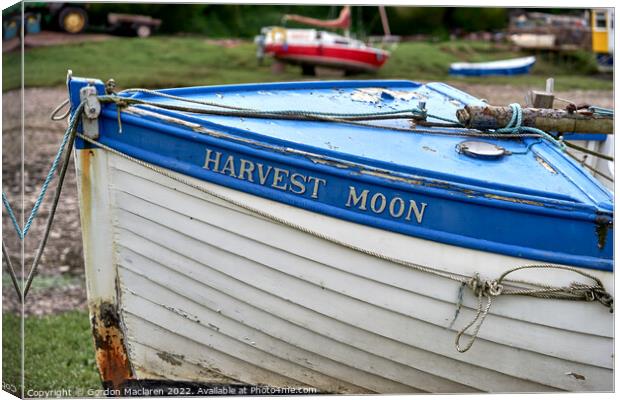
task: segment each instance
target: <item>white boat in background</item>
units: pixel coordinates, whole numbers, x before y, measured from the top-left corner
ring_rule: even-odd
[[[510,35],[510,41],[521,48],[526,49],[551,49],[555,47],[556,35],[552,34],[543,34],[525,33],[520,34],[516,34]]]
[[[272,390],[268,395],[292,388],[330,393],[390,393],[545,392],[550,391],[607,392],[613,390],[613,316],[608,310],[613,294],[613,195],[552,144],[539,138],[469,138],[461,128],[411,126],[413,121],[442,124],[464,105],[485,103],[449,86],[401,81],[351,81],[240,85],[115,94],[127,106],[119,113],[114,103],[102,103],[101,114],[83,122],[83,134],[76,143],[76,160],[90,313],[102,381],[110,387],[183,387],[185,395],[224,382]],[[518,280],[565,288],[556,292],[600,301],[570,301],[507,294],[514,288],[532,289]],[[104,95],[102,82],[74,77],[69,83],[72,106],[76,108],[85,89]],[[371,114],[383,118],[373,126],[325,121]],[[505,282],[497,278],[514,267],[555,263],[572,270],[545,267],[515,270]],[[460,352],[454,347],[455,336],[472,323],[460,341]],[[307,119],[293,118],[300,103]],[[572,285],[572,281],[594,286],[592,290]],[[405,114],[386,120],[386,111]]]

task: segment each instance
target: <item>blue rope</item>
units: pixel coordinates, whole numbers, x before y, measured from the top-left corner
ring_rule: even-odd
[[[2,193],[2,199],[5,209],[6,209],[15,229],[20,239],[23,239],[23,236],[21,228],[20,228],[15,216],[14,212],[8,200],[4,191]]]
[[[563,142],[558,140],[554,137],[546,132],[537,128],[532,127],[522,126],[522,110],[520,104],[514,103],[510,105],[512,111],[512,115],[511,119],[507,125],[503,128],[495,130],[495,132],[500,133],[506,133],[510,134],[521,133],[533,133],[538,134],[545,138],[557,146],[558,146],[563,152],[566,146]]]
[[[592,106],[588,108],[592,113],[598,114],[602,116],[614,117],[614,110],[612,109],[605,108],[596,106]]]
[[[49,171],[44,181],[39,194],[36,200],[25,225],[23,229],[21,229],[18,223],[5,191],[2,192],[2,198],[3,204],[6,210],[20,239],[23,240],[27,234],[38,213],[40,206],[44,199],[49,186],[57,169],[62,154],[71,135],[77,126],[78,116],[80,115],[83,108],[83,104],[80,104],[70,119],[68,127],[64,134],[60,145],[58,149]]]

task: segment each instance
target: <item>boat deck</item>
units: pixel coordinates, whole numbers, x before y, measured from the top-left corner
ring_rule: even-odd
[[[492,160],[468,157],[457,153],[456,147],[459,143],[476,138],[436,134],[418,133],[334,123],[328,125],[324,122],[281,120],[269,120],[266,124],[265,119],[204,115],[165,111],[169,115],[213,129],[224,130],[235,135],[252,138],[278,146],[289,147],[388,170],[392,172],[428,177],[437,180],[483,189],[491,189],[529,198],[539,197],[552,202],[567,202],[613,210],[613,196],[563,155],[554,145],[536,138],[516,139],[477,139],[499,145],[513,154]],[[405,81],[343,82],[300,83],[226,86],[203,88],[170,89],[162,92],[186,98],[265,111],[286,110],[310,112],[371,113],[412,109],[424,102],[429,113],[446,119],[455,119],[456,110],[467,104],[484,104],[478,99],[442,83],[419,84]],[[396,120],[371,121],[376,125],[411,128],[411,119],[404,118]],[[189,104],[157,96],[139,93],[132,96],[146,100],[178,105]],[[430,122],[442,122],[429,116]]]

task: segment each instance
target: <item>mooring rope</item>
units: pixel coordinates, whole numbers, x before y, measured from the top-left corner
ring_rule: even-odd
[[[491,307],[494,298],[503,295],[511,295],[528,296],[549,299],[591,301],[597,301],[609,308],[613,313],[613,298],[605,289],[602,283],[598,278],[573,268],[546,264],[521,266],[512,269],[504,273],[497,279],[483,279],[477,274],[470,277],[403,260],[345,242],[340,239],[313,230],[291,221],[265,211],[251,205],[196,184],[185,178],[177,175],[171,171],[136,158],[111,147],[82,135],[78,134],[80,138],[100,148],[177,182],[183,184],[208,195],[272,221],[318,238],[372,257],[414,269],[418,271],[449,279],[460,283],[470,288],[478,301],[475,318],[458,332],[455,341],[456,350],[463,353],[470,349],[478,336],[479,331]],[[505,278],[511,273],[525,268],[560,269],[575,272],[593,280],[595,284],[572,284],[568,286],[558,287],[532,282],[518,281],[528,287],[519,286]],[[470,335],[470,340],[463,348],[460,344],[460,338],[466,334]],[[466,333],[473,325],[472,333]],[[488,302],[483,307],[483,298]],[[459,303],[456,310],[460,309]]]
[[[512,111],[512,115],[510,120],[504,128],[496,129],[495,132],[500,133],[508,133],[510,134],[527,132],[536,134],[546,139],[557,146],[563,151],[566,147],[563,141],[557,139],[543,130],[533,127],[522,126],[522,109],[519,103],[513,103],[509,105]]]
[[[70,156],[72,151],[77,129],[79,118],[81,116],[85,103],[82,103],[77,106],[75,111],[70,120],[49,172],[46,177],[29,217],[23,229],[21,229],[15,217],[14,212],[6,195],[3,190],[3,204],[12,222],[19,239],[23,241],[37,216],[39,208],[45,197],[49,185],[53,178],[63,154],[61,168],[59,176],[43,236],[40,242],[32,264],[22,293],[19,287],[9,254],[7,250],[3,239],[2,238],[3,252],[9,272],[19,298],[23,301],[27,294],[38,269],[38,265],[46,245],[53,222],[59,201],[64,181],[70,160]]]
[[[6,269],[7,269],[13,285],[16,291],[18,298],[23,301],[22,293],[16,275],[11,259],[10,255],[6,247],[4,240],[2,240],[2,254],[5,259],[6,263]]]
[[[3,190],[2,197],[3,204],[7,212],[21,241],[24,239],[37,216],[40,207],[46,195],[49,185],[53,179],[55,173],[57,169],[62,155],[71,136],[77,127],[78,117],[83,109],[84,104],[80,104],[71,118],[69,125],[63,136],[50,168],[45,178],[26,223],[22,229],[16,219],[14,211],[6,194]]]

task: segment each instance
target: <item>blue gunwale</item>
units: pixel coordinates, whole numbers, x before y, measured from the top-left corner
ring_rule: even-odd
[[[160,110],[156,112],[190,122],[195,123],[214,130],[225,132],[244,138],[252,138],[259,141],[282,147],[293,147],[307,151],[342,159],[344,158],[362,164],[375,166],[399,173],[429,177],[441,181],[449,181],[456,184],[462,183],[468,185],[488,188],[482,181],[463,176],[458,177],[458,182],[454,181],[454,176],[433,170],[417,168],[413,166],[373,159],[348,153],[344,153],[262,134],[257,132],[244,130],[214,122],[208,121],[202,118],[171,110]],[[259,90],[265,91],[272,90],[321,89],[371,87],[388,87],[392,85],[399,87],[419,88],[424,85],[415,82],[405,81],[334,81],[312,82],[296,82],[231,85],[174,89],[167,89],[160,91],[179,96],[188,95],[222,93],[252,90]],[[549,154],[553,156],[554,160],[571,167],[570,173],[579,177],[579,182],[573,182],[575,190],[586,196],[588,200],[604,208],[604,202],[613,203],[606,188],[597,181],[592,179],[576,162],[563,156],[556,147],[546,142],[533,145],[537,147],[542,146],[547,154],[540,156],[545,160]],[[526,186],[511,186],[494,183],[494,186],[511,193],[515,198],[525,195],[524,200],[528,195],[538,198],[542,201],[555,199],[578,202],[578,199],[558,193],[537,191]],[[431,83],[424,86],[433,91],[445,96],[456,100],[463,104],[470,104],[473,100],[481,102],[470,95],[442,83]],[[148,97],[140,92],[129,97]],[[531,143],[536,139],[526,139],[525,143]],[[583,184],[589,187],[587,192],[582,189]],[[559,171],[561,175],[567,178],[563,171]],[[612,210],[611,204],[607,209]]]
[[[295,206],[350,221],[422,238],[450,244],[519,257],[609,271],[613,270],[613,229],[609,229],[607,243],[601,251],[577,242],[571,250],[561,249],[526,238],[494,237],[480,227],[480,238],[458,232],[459,228],[470,229],[462,226],[454,228],[452,232],[422,225],[413,225],[337,207],[322,198],[318,201],[279,191],[207,170],[179,154],[166,156],[155,140],[145,141],[147,134],[157,138],[199,145],[202,150],[206,145],[232,155],[268,161],[273,164],[311,172],[318,176],[328,176],[368,188],[379,188],[387,193],[410,194],[424,196],[442,204],[450,203],[459,207],[469,204],[492,213],[502,209],[508,216],[521,215],[526,219],[538,215],[544,221],[554,220],[559,224],[573,224],[572,233],[576,228],[584,233],[583,242],[592,242],[596,219],[602,215],[613,219],[613,212],[605,202],[604,190],[593,196],[585,193],[591,202],[583,203],[567,197],[550,199],[533,193],[521,193],[484,187],[467,182],[450,182],[435,176],[429,178],[424,172],[404,168],[399,170],[392,164],[369,163],[364,157],[355,157],[260,135],[170,111],[160,112],[199,125],[226,136],[216,137],[179,125],[170,125],[154,117],[136,116],[122,112],[123,134],[117,134],[115,106],[107,105],[100,118],[101,142],[135,157],[183,174]],[[210,87],[213,91],[233,90],[241,86],[248,89],[290,88],[300,84],[304,87],[370,87],[385,86],[391,83],[413,87],[420,85],[404,81],[364,81],[362,85],[355,81],[342,82],[253,84],[245,85]],[[313,162],[313,154],[334,161],[346,161],[352,166],[345,169]],[[394,178],[373,176],[363,172],[385,170],[397,177],[419,180],[422,184],[405,183]],[[576,179],[590,179],[571,159]],[[202,88],[166,89],[174,94],[194,92]],[[545,157],[565,157],[554,148],[546,150]],[[311,154],[287,153],[283,150],[288,146]],[[540,203],[536,205],[504,200],[501,197]],[[72,88],[83,86],[85,82],[73,82]],[[77,141],[76,147],[89,147],[82,141]],[[440,91],[443,85],[435,84],[434,90]],[[71,92],[74,101],[76,89]]]
[[[381,164],[379,169],[366,163],[367,159],[360,157],[350,157],[358,171],[368,171],[372,170],[389,172],[394,176],[409,179],[419,180],[425,183],[421,185],[404,184],[395,179],[382,178],[394,185],[418,193],[426,191],[447,199],[452,199],[456,195],[462,196],[462,201],[487,204],[494,204],[498,201],[481,196],[485,194],[514,198],[523,201],[522,203],[507,201],[503,202],[505,207],[518,209],[527,208],[528,212],[546,214],[550,213],[569,218],[580,218],[590,221],[594,220],[592,212],[601,211],[595,205],[577,202],[568,196],[558,199],[551,199],[533,194],[516,194],[510,191],[488,188],[469,183],[452,182],[445,180],[425,177],[418,171],[399,171],[395,173],[388,169],[389,165]],[[244,138],[235,135],[239,130],[234,128],[226,129],[217,129],[226,127],[216,124],[208,124],[214,132],[223,133],[233,133],[228,139],[232,141],[220,144],[220,140],[205,133],[200,133],[182,126],[177,129],[170,129],[170,125],[164,127],[157,118],[149,116],[136,116],[125,113],[120,116],[123,124],[131,123],[174,136],[181,139],[191,140],[195,142],[209,145],[218,144],[234,151],[243,152],[246,146],[274,152],[275,147],[266,145],[270,140],[263,141],[260,134],[255,134],[257,140],[252,144],[242,139],[247,139],[248,132],[243,132]],[[299,160],[306,160],[309,158],[294,153],[284,156],[280,153],[285,153],[292,143],[278,140],[274,145],[281,151],[274,153],[272,157],[277,160],[299,165]],[[346,163],[348,158],[339,157],[341,153],[334,151],[311,153],[316,148],[300,145],[295,145],[300,149],[335,162]],[[113,109],[103,111],[104,115],[111,119],[117,119],[117,112]],[[187,122],[204,122],[187,117]],[[542,203],[542,207],[528,204],[527,202]],[[161,110],[160,114],[171,114],[166,110]],[[342,169],[336,169],[336,174],[340,173]],[[370,179],[375,179],[372,175],[366,175]],[[445,190],[449,187],[454,190]],[[480,196],[471,196],[476,193]],[[322,165],[317,165],[319,170]]]
[[[400,174],[406,177],[424,180],[430,184],[435,183],[441,184],[449,182],[450,186],[464,190],[476,190],[482,192],[488,192],[529,201],[541,202],[548,206],[565,207],[572,209],[583,207],[591,210],[606,209],[611,211],[610,207],[604,203],[607,198],[599,199],[593,198],[588,192],[584,191],[578,183],[574,182],[575,188],[585,195],[595,205],[581,203],[575,198],[558,193],[542,192],[523,187],[518,193],[513,186],[495,185],[497,189],[486,187],[479,181],[462,177],[460,182],[450,181],[451,176],[433,171],[376,160],[372,160],[365,157],[347,154],[333,150],[318,149],[312,146],[288,141],[211,122],[206,122],[202,119],[169,110],[158,110],[158,113],[181,119],[188,122],[198,124],[217,132],[224,132],[231,135],[230,140],[245,140],[250,138],[256,141],[256,146],[268,144],[282,148],[291,148],[291,147],[321,156],[330,157],[337,161],[347,160],[362,165],[366,168],[375,167],[384,170],[396,175]],[[573,159],[563,160],[572,166],[571,173],[576,173],[596,187],[599,192],[605,194],[607,190],[597,181],[593,181]],[[546,155],[540,155],[534,149],[534,153],[546,160],[551,154],[556,159],[563,156],[556,147],[545,142],[541,142],[535,146],[545,146]],[[117,116],[116,107],[111,108],[103,111],[106,116],[111,118]],[[532,138],[526,138],[525,142],[530,144],[539,140]],[[159,123],[157,119],[147,116],[142,118]],[[559,172],[567,179],[572,179],[563,172]],[[127,114],[122,114],[122,121]]]

